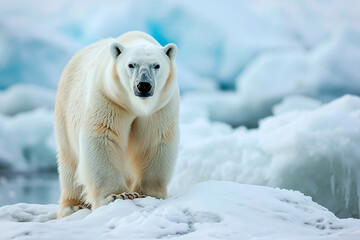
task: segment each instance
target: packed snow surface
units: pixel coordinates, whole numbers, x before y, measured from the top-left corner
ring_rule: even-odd
[[[56,220],[57,205],[17,204],[0,208],[0,239],[32,239],[36,240],[49,239],[58,240],[87,239],[157,239],[161,238],[182,239],[297,239],[336,239],[343,240],[350,239],[355,240],[360,234],[360,219],[340,219],[323,207],[315,203],[311,199],[296,191],[283,190],[260,186],[246,185],[223,181],[210,181],[196,185],[165,200],[161,200],[148,197],[144,199],[126,200],[117,200],[90,213],[87,209],[81,210],[63,219]]]

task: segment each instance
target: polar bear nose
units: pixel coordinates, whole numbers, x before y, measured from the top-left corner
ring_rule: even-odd
[[[151,91],[152,87],[152,85],[148,82],[141,82],[137,84],[137,89],[140,91],[138,92],[144,93],[142,94],[149,93]]]

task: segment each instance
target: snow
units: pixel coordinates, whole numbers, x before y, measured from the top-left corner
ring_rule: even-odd
[[[182,119],[180,152],[174,176],[170,186],[171,192],[177,192],[199,182],[213,179],[233,181],[243,183],[263,185],[298,190],[312,197],[315,201],[328,208],[339,216],[344,217],[348,216],[359,217],[360,189],[360,161],[360,101],[359,97],[348,95],[311,110],[301,110],[297,109],[261,120],[259,128],[250,130],[243,127],[233,129],[227,124],[210,122],[207,118],[206,114],[199,112],[197,117],[192,116],[198,111],[191,108],[186,113],[183,109],[182,116],[188,114],[195,118]]]
[[[0,208],[0,221],[2,222],[6,221],[7,222],[45,222],[56,218],[56,213],[58,206],[54,204],[45,205],[35,204],[31,204],[19,203],[17,204],[11,205]]]
[[[24,172],[29,172],[43,169],[55,169],[56,165],[56,148],[54,139],[53,124],[53,113],[56,91],[54,90],[34,85],[20,84],[16,84],[0,92],[0,170],[8,170]]]
[[[360,61],[360,31],[354,29],[348,28],[341,31],[327,42],[309,51],[304,49],[300,50],[271,52],[262,54],[249,64],[242,74],[237,78],[236,86],[236,90],[230,94],[219,91],[211,93],[211,98],[208,92],[192,93],[187,95],[188,101],[194,101],[201,102],[201,108],[207,109],[210,118],[215,121],[224,121],[234,126],[245,125],[252,127],[256,126],[259,120],[267,116],[271,115],[271,109],[278,103],[287,96],[292,95],[302,95],[310,97],[322,102],[327,102],[347,94],[360,95],[360,76],[357,70],[357,66]]]
[[[322,45],[309,51],[297,51],[273,53],[264,55],[256,60],[237,80],[238,88],[248,96],[258,97],[262,97],[264,102],[270,98],[278,98],[288,94],[299,93],[304,93],[316,96],[323,100],[333,99],[346,93],[360,93],[359,72],[355,70],[355,66],[360,60],[360,31],[352,29],[343,29],[334,37]]]
[[[299,95],[292,95],[285,97],[282,101],[282,102],[274,106],[272,110],[273,114],[276,115],[282,114],[291,111],[312,110],[319,108],[321,106],[321,102],[317,100],[305,96]]]
[[[157,239],[162,238],[185,239],[328,239],[356,239],[359,235],[360,220],[356,219],[339,219],[332,213],[299,192],[259,186],[247,185],[223,181],[209,181],[196,185],[165,200],[161,200],[148,197],[144,199],[126,200],[117,200],[90,213],[87,209],[81,210],[64,219],[55,220],[57,205],[19,204],[0,208],[0,225],[1,239],[90,239]]]

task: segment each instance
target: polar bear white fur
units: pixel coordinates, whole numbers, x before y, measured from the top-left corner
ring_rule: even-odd
[[[60,205],[57,218],[66,216],[83,207],[94,209],[113,201],[117,198],[130,199],[144,195],[159,198],[167,198],[167,185],[171,177],[178,150],[179,132],[178,128],[179,96],[174,59],[177,53],[177,46],[171,43],[163,47],[152,37],[142,32],[129,32],[115,39],[106,39],[95,43],[79,51],[69,62],[65,68],[58,87],[55,110],[55,129],[58,147],[58,166],[61,190]]]

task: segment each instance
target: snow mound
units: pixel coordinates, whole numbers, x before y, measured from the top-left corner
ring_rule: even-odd
[[[360,221],[356,219],[339,219],[332,213],[315,203],[311,199],[298,192],[265,187],[239,184],[235,183],[210,181],[193,186],[185,192],[164,200],[160,200],[148,197],[144,199],[128,200],[117,200],[90,213],[87,209],[81,210],[66,218],[55,221],[56,205],[43,205],[19,204],[0,208],[0,228],[2,239],[24,238],[29,239],[115,239],[154,239],[164,238],[187,239],[290,239],[302,239],[306,237],[310,239],[352,239],[359,234]]]
[[[272,111],[274,115],[279,115],[290,111],[294,111],[313,110],[318,108],[322,105],[320,101],[304,96],[300,95],[299,95],[292,95],[285,97],[281,102],[273,107]]]
[[[0,208],[0,223],[5,221],[10,222],[45,222],[56,218],[56,213],[59,205],[51,204],[47,205],[33,204],[20,203],[6,206]]]
[[[293,111],[262,120],[258,129],[248,130],[242,127],[234,129],[224,123],[211,123],[206,117],[200,118],[204,113],[198,113],[192,109],[188,112],[182,112],[198,117],[192,120],[189,116],[186,123],[181,125],[181,139],[180,152],[174,176],[170,185],[171,192],[175,192],[188,187],[196,183],[212,179],[233,181],[243,183],[263,185],[298,190],[312,197],[315,201],[328,208],[340,217],[359,217],[360,205],[360,98],[348,95],[313,110]]]

